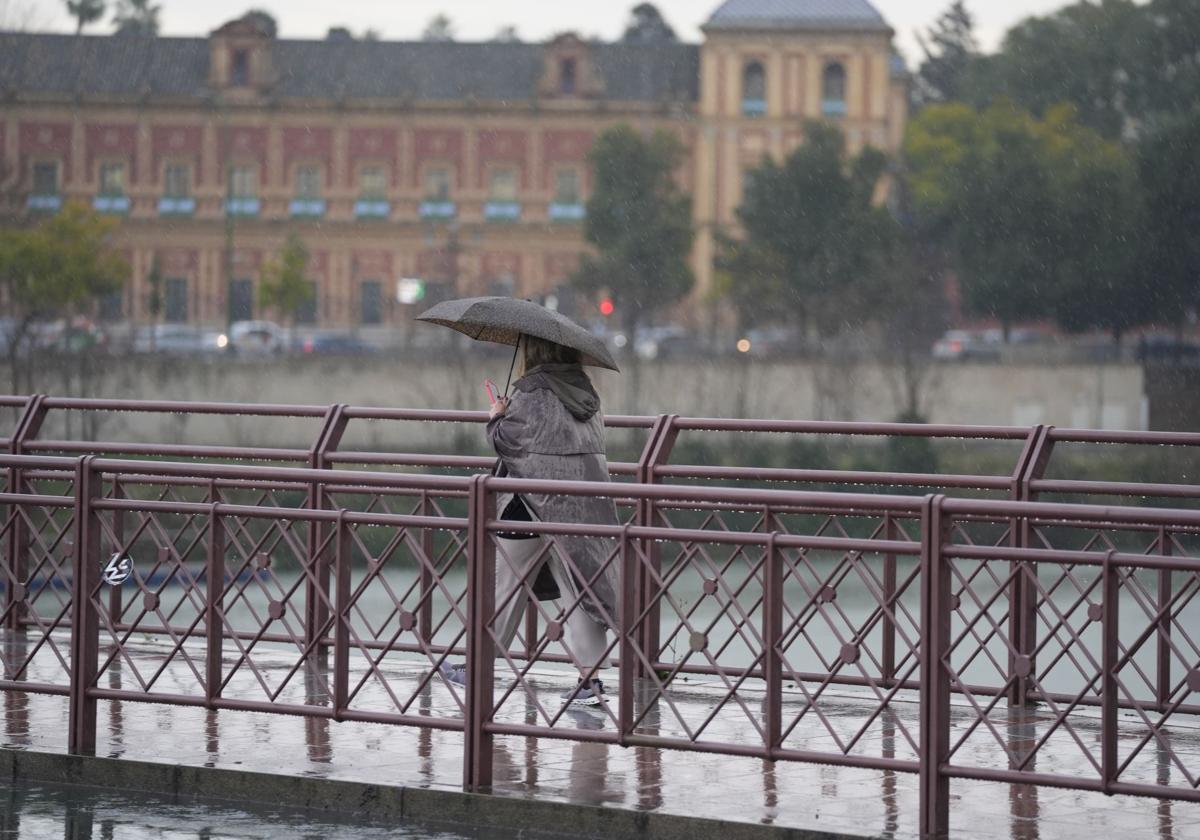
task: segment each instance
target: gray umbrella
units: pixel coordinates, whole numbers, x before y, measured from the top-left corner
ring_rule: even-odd
[[[516,346],[522,334],[533,336],[581,351],[583,364],[618,371],[618,366],[602,340],[568,318],[533,302],[505,297],[482,297],[447,301],[436,305],[419,316],[416,320],[442,325],[481,341]]]

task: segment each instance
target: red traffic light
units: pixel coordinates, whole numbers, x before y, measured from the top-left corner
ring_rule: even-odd
[[[610,299],[604,299],[600,304],[600,311],[602,315],[606,317],[611,316],[615,310],[614,302]]]

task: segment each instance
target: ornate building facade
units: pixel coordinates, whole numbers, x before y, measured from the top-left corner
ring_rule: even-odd
[[[148,316],[148,277],[155,266],[163,280],[165,320],[215,325],[258,315],[255,287],[262,267],[295,232],[308,246],[316,300],[302,320],[323,327],[393,325],[410,318],[421,283],[433,294],[550,294],[564,285],[586,247],[581,231],[591,184],[587,157],[596,135],[616,123],[677,133],[690,155],[677,177],[694,199],[698,295],[711,283],[714,230],[734,226],[745,174],[766,155],[783,156],[802,142],[806,119],[829,119],[842,124],[851,150],[868,143],[895,152],[907,119],[907,79],[891,48],[891,30],[867,0],[728,0],[706,23],[704,43],[595,43],[566,34],[544,44],[363,42],[335,33],[322,42],[278,39],[271,19],[253,13],[219,27],[207,38],[0,34],[0,211],[9,217],[52,213],[71,199],[124,218],[119,238],[134,271],[125,292],[104,304],[106,318],[144,322]]]

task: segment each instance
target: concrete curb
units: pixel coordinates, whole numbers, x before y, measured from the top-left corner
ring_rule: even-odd
[[[865,836],[786,827],[724,821],[642,811],[425,788],[412,788],[215,768],[17,750],[0,748],[0,780],[7,783],[28,782],[103,788],[165,796],[177,801],[207,801],[278,807],[283,805],[317,814],[333,822],[349,820],[376,823],[414,822],[444,828],[476,829],[494,827],[530,837],[551,836],[613,840],[704,840],[866,840]]]

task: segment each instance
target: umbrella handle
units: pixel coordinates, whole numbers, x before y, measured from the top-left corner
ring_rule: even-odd
[[[521,346],[521,341],[524,335],[520,333],[514,352],[513,357],[504,392],[504,397],[507,398],[512,380],[512,376]]]

